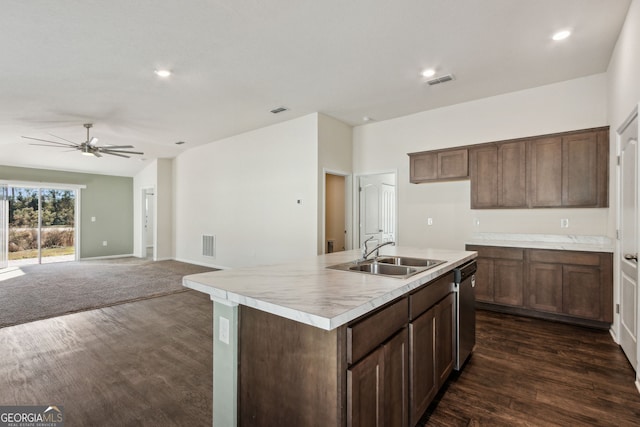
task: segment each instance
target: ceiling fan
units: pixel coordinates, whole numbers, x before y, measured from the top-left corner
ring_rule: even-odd
[[[30,145],[34,145],[61,148],[72,148],[69,151],[79,150],[83,155],[99,157],[102,157],[102,154],[107,154],[121,157],[130,158],[128,154],[143,155],[143,152],[130,151],[122,150],[125,149],[135,148],[131,145],[111,146],[97,146],[98,138],[89,136],[90,128],[94,125],[91,123],[87,123],[83,125],[87,131],[87,138],[85,142],[80,143],[76,143],[55,135],[50,135],[66,142],[61,142],[42,139],[24,136],[22,138],[45,142],[46,144],[31,143]]]

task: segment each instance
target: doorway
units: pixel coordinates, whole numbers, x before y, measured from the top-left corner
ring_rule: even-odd
[[[618,210],[619,214],[619,222],[618,226],[619,234],[619,283],[620,345],[632,366],[637,373],[638,367],[638,330],[639,326],[638,313],[639,300],[638,287],[639,280],[638,271],[638,231],[639,227],[638,208],[638,112],[637,108],[618,131],[619,149],[619,172],[620,193]]]
[[[143,215],[142,216],[142,231],[143,235],[141,236],[142,256],[144,258],[155,260],[156,258],[155,249],[156,245],[155,240],[155,228],[156,230],[155,221],[155,193],[154,189],[150,188],[148,189],[143,189],[142,200],[143,205],[142,208]]]
[[[366,175],[361,175],[358,182],[359,186],[359,246],[361,247],[367,239],[372,239],[369,244],[371,246],[382,243],[392,241],[397,243],[396,226],[397,211],[396,196],[396,172]]]
[[[20,186],[6,186],[6,218],[3,218],[7,232],[2,236],[7,248],[8,255],[7,266],[13,266],[71,261],[76,260],[76,229],[77,193],[75,189]]]
[[[325,175],[325,246],[324,253],[329,253],[342,251],[346,250],[347,217],[346,216],[346,177],[342,175],[338,175],[327,173]]]

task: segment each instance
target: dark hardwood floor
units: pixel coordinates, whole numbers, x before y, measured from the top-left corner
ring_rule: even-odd
[[[477,345],[474,353],[460,374],[453,374],[422,420],[421,425],[436,426],[640,426],[640,394],[634,384],[634,372],[618,345],[614,343],[608,332],[547,321],[481,311],[477,311]]]
[[[67,426],[211,426],[212,396],[212,323],[211,302],[206,295],[190,291],[0,329],[0,405],[19,404],[64,405]],[[589,426],[636,426],[640,424],[640,396],[633,383],[634,374],[619,348],[605,332],[539,320],[479,311],[478,316],[478,346],[460,376],[454,373],[421,424],[431,426]]]

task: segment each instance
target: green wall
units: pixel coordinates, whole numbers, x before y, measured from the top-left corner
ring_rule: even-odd
[[[133,178],[57,171],[4,166],[0,165],[0,180],[6,180],[83,185],[87,187],[81,190],[80,225],[81,229],[80,252],[80,258],[86,258],[117,255],[127,255],[133,253]],[[91,217],[96,217],[96,222],[91,222]],[[108,245],[103,247],[103,241],[107,241]]]

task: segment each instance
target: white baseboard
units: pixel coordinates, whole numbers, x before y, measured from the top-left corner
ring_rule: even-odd
[[[214,268],[222,270],[226,270],[231,269],[230,267],[222,266],[209,263],[204,263],[196,261],[178,258],[175,258],[176,261],[207,267]]]
[[[136,257],[133,253],[131,254],[110,255],[108,256],[88,257],[82,257],[78,259],[80,260],[88,260],[109,259],[121,258],[130,257]]]
[[[635,382],[636,387],[639,393],[640,393],[640,380],[638,377]]]

